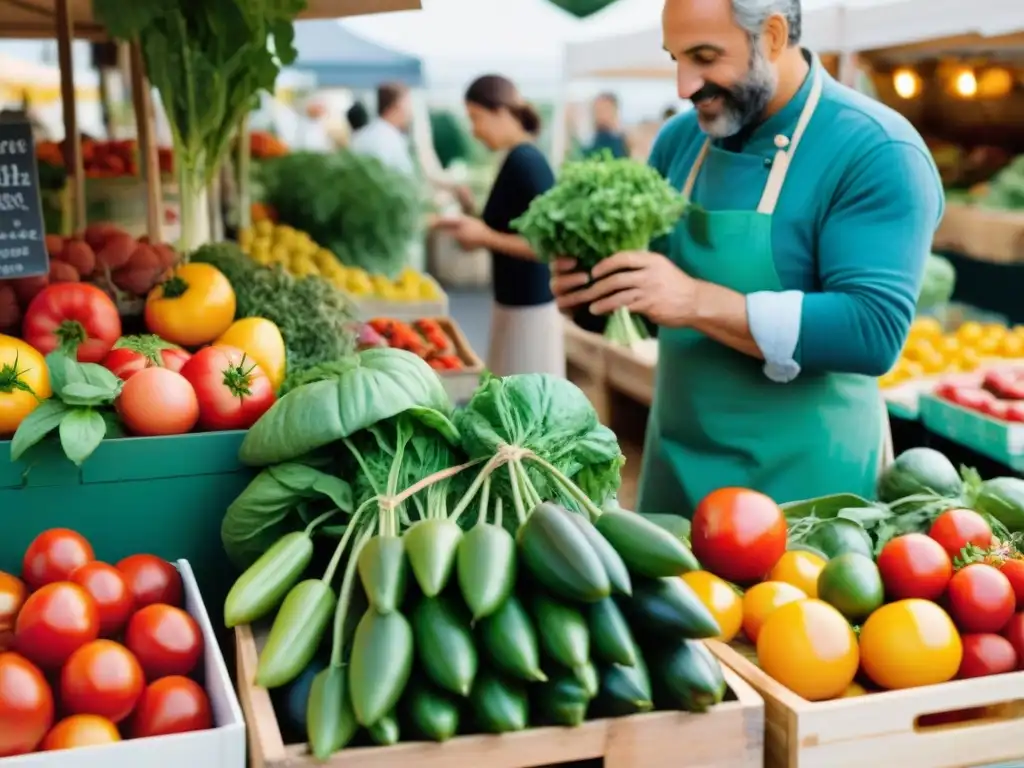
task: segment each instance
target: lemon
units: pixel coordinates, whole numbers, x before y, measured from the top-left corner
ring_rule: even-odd
[[[255,223],[254,228],[256,233],[261,236],[267,237],[271,236],[274,230],[274,225],[270,220],[264,219]]]

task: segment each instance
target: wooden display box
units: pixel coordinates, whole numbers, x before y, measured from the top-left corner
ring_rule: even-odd
[[[257,642],[249,625],[235,629],[238,691],[248,727],[251,766],[255,768],[301,768],[322,765],[335,768],[532,768],[603,757],[604,768],[760,768],[763,764],[764,709],[762,699],[736,675],[726,668],[726,679],[736,700],[725,702],[706,714],[660,712],[624,718],[589,721],[577,728],[537,728],[502,736],[482,735],[462,736],[443,744],[412,742],[389,747],[358,747],[340,751],[322,764],[313,759],[305,744],[285,745],[268,691],[253,684],[257,663]]]
[[[936,248],[958,252],[977,260],[1003,264],[1018,264],[1024,261],[1024,212],[990,210],[980,207],[954,203],[947,205],[943,220],[935,236],[934,243]]]
[[[446,334],[452,341],[457,355],[462,362],[464,367],[460,370],[454,371],[437,371],[450,398],[457,403],[463,402],[469,399],[478,387],[481,376],[485,369],[485,363],[471,347],[465,335],[454,320],[449,317],[437,317],[432,319],[439,324]]]
[[[1012,766],[1024,764],[1024,672],[951,682],[946,684],[822,702],[809,702],[771,678],[747,657],[753,649],[713,642],[707,643],[718,658],[761,694],[765,703],[765,768],[885,768],[902,765],[918,768],[963,768],[1013,760]]]

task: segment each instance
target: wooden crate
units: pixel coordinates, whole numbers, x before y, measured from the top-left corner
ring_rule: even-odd
[[[610,345],[602,335],[583,330],[568,317],[563,316],[563,334],[568,378],[584,392],[593,405],[601,422],[608,425],[611,415],[611,410],[608,386],[605,371],[605,351]]]
[[[751,659],[751,647],[711,642],[707,643],[718,658],[759,692],[765,701],[765,768],[856,768],[907,765],[916,768],[963,768],[1013,760],[1016,766],[1024,764],[1024,672],[951,682],[946,684],[815,703],[803,699],[767,675]],[[938,723],[942,715],[954,712],[961,713],[954,722]]]
[[[705,714],[662,712],[624,718],[590,721],[577,728],[538,728],[503,736],[479,735],[459,737],[444,744],[411,742],[390,747],[363,747],[341,750],[324,763],[316,763],[304,745],[285,745],[267,690],[254,685],[258,646],[250,627],[244,626],[235,629],[239,696],[245,713],[250,749],[250,763],[253,768],[301,768],[325,765],[331,768],[533,768],[604,757],[604,768],[759,768],[763,765],[764,703],[751,687],[726,668],[726,678],[736,700],[723,703]]]
[[[605,350],[605,365],[606,379],[608,386],[649,407],[653,401],[656,363],[652,360],[646,359],[629,348],[610,344]]]
[[[437,371],[450,398],[457,403],[468,400],[477,388],[481,376],[485,368],[485,363],[471,347],[465,335],[454,320],[449,317],[437,317],[432,319],[438,323],[452,341],[455,348],[455,352],[464,365],[463,369],[456,371]]]

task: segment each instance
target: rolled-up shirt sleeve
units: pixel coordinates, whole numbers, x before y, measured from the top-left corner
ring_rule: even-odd
[[[802,370],[854,373],[879,377],[891,368],[898,358],[912,322],[926,262],[943,208],[942,188],[933,163],[920,146],[908,142],[889,141],[870,150],[842,180],[820,230],[816,255],[821,291],[804,293],[790,291],[773,294],[750,294],[747,304],[751,332],[766,358],[765,374],[778,381],[789,381]]]

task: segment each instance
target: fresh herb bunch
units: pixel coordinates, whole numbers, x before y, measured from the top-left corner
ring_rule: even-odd
[[[580,269],[589,272],[599,261],[622,251],[646,250],[654,239],[670,232],[687,208],[687,200],[654,169],[628,158],[614,158],[606,152],[599,156],[565,164],[557,183],[549,191],[534,199],[526,212],[512,222],[512,226],[528,240],[540,259],[546,262],[563,255],[576,259]],[[628,344],[646,337],[646,328],[625,310],[617,310],[604,334],[615,342]]]
[[[285,341],[288,373],[294,374],[320,364],[336,361],[354,353],[356,334],[353,307],[343,294],[320,276],[292,277],[279,267],[267,267],[256,264],[233,243],[218,243],[204,246],[192,254],[191,261],[210,264],[225,274],[235,291],[237,304],[236,317],[263,317],[277,324]]]

